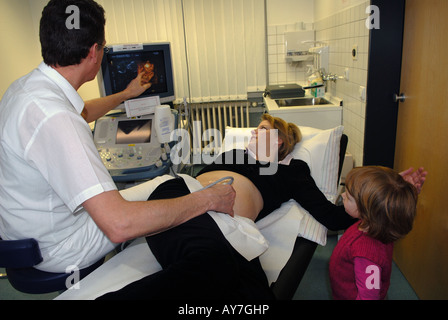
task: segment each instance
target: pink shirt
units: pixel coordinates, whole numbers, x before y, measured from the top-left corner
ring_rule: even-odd
[[[380,300],[380,290],[379,286],[375,286],[375,280],[379,281],[381,278],[381,267],[369,260],[365,258],[359,257],[354,258],[354,267],[356,283],[356,286],[358,290],[358,294],[356,300]]]
[[[393,243],[386,244],[370,237],[364,232],[358,229],[360,221],[347,229],[334,249],[329,264],[329,271],[333,297],[336,300],[377,299],[381,300],[385,298],[390,284],[390,278],[392,265]]]

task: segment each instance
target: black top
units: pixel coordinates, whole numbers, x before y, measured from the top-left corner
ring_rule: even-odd
[[[207,166],[199,172],[199,175],[207,172],[221,170],[235,172],[248,178],[259,189],[264,201],[264,206],[256,220],[260,220],[279,207],[285,202],[294,199],[318,221],[330,230],[340,230],[345,229],[357,221],[346,213],[343,206],[337,206],[327,200],[325,196],[317,186],[311,175],[309,167],[304,161],[298,160],[291,160],[289,165],[278,164],[278,167],[274,174],[268,175],[260,174],[260,169],[265,170],[273,164],[267,163],[263,164],[249,156],[244,150],[236,150],[236,149],[222,154],[216,159],[214,163]]]

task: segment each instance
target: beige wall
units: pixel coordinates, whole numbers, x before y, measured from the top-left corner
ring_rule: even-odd
[[[31,69],[35,68],[41,60],[40,45],[37,38],[38,34],[36,29],[28,0],[0,0],[0,40],[1,44],[0,57],[0,96],[2,96],[12,81],[28,73]]]
[[[342,11],[358,5],[365,2],[365,0],[315,0],[315,21],[320,20],[336,14]]]
[[[314,6],[315,0],[266,0],[267,14],[267,21],[268,25],[282,25],[293,24],[299,21],[307,23],[312,23],[315,17]]]
[[[12,82],[31,71],[42,61],[41,50],[39,39],[39,24],[41,13],[48,0],[0,0],[0,39],[1,43],[0,58],[0,98]],[[92,81],[81,88],[79,92],[84,99],[91,99],[99,96],[98,86],[96,81]]]

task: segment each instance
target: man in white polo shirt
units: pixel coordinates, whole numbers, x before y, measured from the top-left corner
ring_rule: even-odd
[[[13,83],[0,101],[0,238],[7,239],[35,238],[39,243],[44,260],[37,268],[52,272],[64,272],[68,266],[75,265],[82,269],[96,262],[121,242],[169,229],[209,210],[223,212],[233,215],[234,189],[227,185],[220,185],[176,199],[144,202],[129,202],[122,198],[101,160],[94,144],[90,128],[81,113],[90,121],[97,112],[92,108],[93,104],[85,104],[77,92],[81,85],[94,79],[100,67],[105,45],[105,20],[103,8],[92,0],[51,0],[44,9],[40,25],[40,37],[44,61],[32,72]],[[73,5],[80,10],[80,29],[66,27],[67,8]]]

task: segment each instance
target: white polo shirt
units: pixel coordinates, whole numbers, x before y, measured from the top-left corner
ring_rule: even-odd
[[[44,260],[37,268],[52,272],[64,272],[68,266],[73,265],[83,268],[95,262],[115,247],[98,228],[85,210],[80,206],[83,202],[103,192],[117,189],[114,182],[102,162],[94,144],[90,127],[80,115],[85,103],[76,91],[65,78],[56,71],[42,62],[38,68],[13,83],[0,101],[0,236],[4,239],[14,239],[35,238],[39,243]]]

